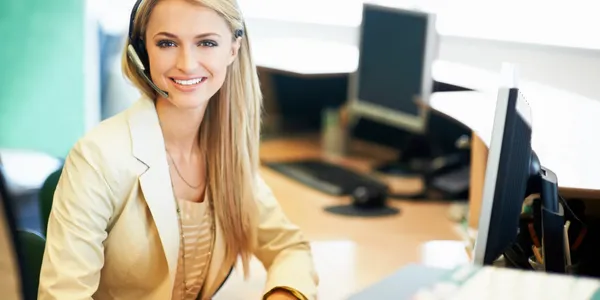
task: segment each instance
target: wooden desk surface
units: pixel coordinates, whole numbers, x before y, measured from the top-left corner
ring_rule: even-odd
[[[453,227],[454,223],[447,217],[449,205],[445,203],[412,202],[394,201],[389,204],[401,209],[401,213],[395,216],[372,218],[347,217],[330,214],[323,210],[324,206],[349,203],[349,199],[345,197],[340,198],[327,195],[296,182],[264,166],[262,170],[263,177],[270,186],[290,219],[301,227],[312,243],[316,266],[320,275],[320,299],[343,299],[359,290],[380,280],[408,263],[420,261],[420,246],[431,240],[459,240],[460,238]],[[263,143],[261,155],[264,160],[276,160],[299,159],[309,157],[322,157],[317,141],[313,138],[268,141]],[[265,272],[258,261],[254,261],[252,268],[253,274],[249,281],[244,283],[240,273],[234,273],[215,299],[258,299],[264,284]],[[377,147],[365,147],[366,144],[356,143],[353,153],[349,158],[329,158],[360,170],[364,170],[377,161],[393,153]]]
[[[557,174],[559,186],[562,192],[578,194],[583,197],[590,192],[597,196],[600,192],[600,178],[597,174],[600,169],[600,140],[597,136],[596,132],[600,126],[600,100],[589,99],[576,94],[531,82],[523,82],[521,90],[531,107],[533,124],[532,147],[537,154],[542,164]],[[458,92],[451,93],[438,93],[432,97],[430,104],[433,109],[446,115],[471,128],[481,139],[488,148],[491,139],[496,99],[496,93]]]

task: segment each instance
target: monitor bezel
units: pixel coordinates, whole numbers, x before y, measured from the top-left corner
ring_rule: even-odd
[[[358,97],[359,79],[361,68],[360,61],[355,71],[349,75],[349,85],[348,93],[349,97],[348,106],[348,110],[353,119],[361,117],[384,123],[391,126],[407,130],[416,133],[425,133],[429,112],[429,101],[434,88],[433,73],[433,65],[438,56],[439,46],[439,35],[436,28],[436,13],[408,9],[400,7],[369,3],[363,3],[363,20],[359,28],[358,45],[359,55],[360,55],[364,26],[363,27],[365,9],[381,10],[401,14],[413,15],[426,18],[425,53],[422,64],[424,68],[421,80],[421,91],[422,97],[414,100],[420,114],[415,115],[383,107]]]
[[[485,260],[490,237],[489,235],[492,219],[497,183],[497,175],[500,169],[502,149],[504,141],[507,117],[510,103],[511,91],[516,90],[514,94],[516,97],[514,110],[529,127],[532,128],[532,120],[531,109],[526,100],[518,88],[516,82],[499,88],[498,92],[491,138],[486,166],[477,232],[476,238],[473,251],[473,264],[482,266],[487,264]]]

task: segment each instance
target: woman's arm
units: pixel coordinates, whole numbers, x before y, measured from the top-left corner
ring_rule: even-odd
[[[103,243],[107,236],[106,228],[113,210],[111,191],[105,180],[101,171],[100,152],[90,143],[78,142],[68,155],[54,195],[52,207],[48,222],[46,245],[39,283],[38,299],[42,300],[53,299],[91,299],[98,287],[100,276],[100,271],[104,262]]]
[[[276,291],[286,290],[290,294],[296,294],[298,299],[316,299],[318,280],[318,276],[315,269],[309,243],[297,226],[288,220],[274,196],[271,190],[259,175],[258,180],[258,194],[260,217],[258,232],[259,243],[255,255],[263,264],[268,271],[265,297]]]

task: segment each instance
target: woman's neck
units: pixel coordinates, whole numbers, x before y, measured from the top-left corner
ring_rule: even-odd
[[[156,108],[161,128],[165,142],[165,146],[171,155],[184,158],[186,160],[199,150],[198,138],[200,125],[204,117],[206,106],[196,109],[181,109],[173,105],[163,98],[156,101]]]

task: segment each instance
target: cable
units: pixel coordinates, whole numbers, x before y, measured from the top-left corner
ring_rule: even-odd
[[[578,217],[572,210],[567,203],[567,202],[561,195],[557,195],[559,196],[559,200],[564,207],[569,210],[569,212],[573,215],[574,219],[578,221],[581,225],[582,227],[580,232],[575,241],[571,246],[571,250],[577,250],[581,245],[583,241],[583,240],[587,234],[587,225],[580,219]]]
[[[587,225],[580,219],[578,217],[572,210],[567,203],[567,201],[560,195],[558,195],[562,205],[569,210],[569,211],[578,222],[582,224],[582,226],[587,227]]]

